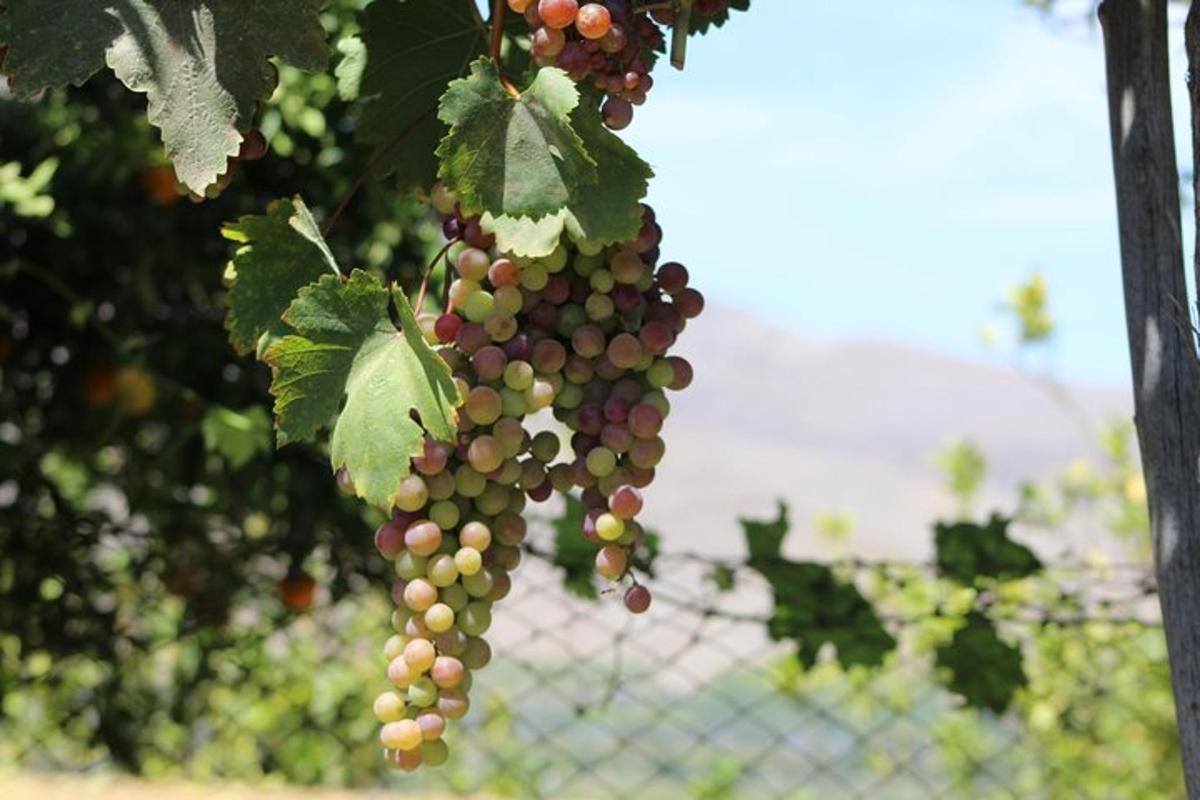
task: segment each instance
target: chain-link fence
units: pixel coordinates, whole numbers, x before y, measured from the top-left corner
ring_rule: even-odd
[[[378,776],[377,780],[418,795],[431,790],[467,795],[561,798],[811,798],[1182,797],[1169,684],[1154,592],[1144,567],[1054,567],[1039,577],[981,592],[945,585],[923,564],[841,562],[835,569],[875,601],[899,645],[880,668],[841,668],[829,652],[812,669],[801,669],[789,644],[770,641],[764,623],[771,609],[771,592],[755,571],[736,567],[717,582],[712,573],[722,562],[694,556],[660,555],[652,611],[636,618],[624,612],[616,596],[587,601],[563,589],[560,571],[534,554],[523,565],[513,593],[497,607],[490,638],[496,657],[474,680],[471,714],[452,733],[452,762],[440,770]],[[246,778],[288,765],[289,779],[352,783],[362,780],[361,754],[376,755],[367,697],[383,687],[378,608],[373,635],[352,620],[353,601],[320,611],[247,647],[270,653],[281,675],[249,695],[238,694],[255,675],[244,651],[212,665],[214,676],[234,670],[200,695],[203,708],[187,710],[187,696],[174,724],[147,735],[157,755],[140,760],[146,772]],[[966,607],[987,609],[1006,639],[1022,646],[1024,682],[1004,714],[970,709],[945,683],[932,654],[959,624]],[[0,758],[28,766],[99,767],[112,761],[102,748],[76,752],[54,736],[29,737],[37,724],[69,731],[79,720],[54,720],[55,704],[48,694],[35,714],[8,701],[0,728]],[[262,719],[261,698],[272,691],[296,694],[289,703],[304,713]],[[304,759],[343,760],[341,772],[303,772]],[[288,665],[310,673],[307,691],[298,691]],[[338,660],[358,665],[353,673],[319,672]],[[166,664],[147,680],[171,681]]]

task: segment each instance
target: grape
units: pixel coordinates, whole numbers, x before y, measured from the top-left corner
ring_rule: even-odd
[[[441,739],[446,727],[445,719],[436,709],[426,708],[418,713],[415,720],[422,732],[423,738],[426,742]]]
[[[624,548],[611,544],[602,548],[598,553],[596,559],[596,570],[602,576],[612,581],[619,580],[625,573],[627,565],[627,554]]]
[[[508,7],[515,12],[519,14],[524,13],[526,9],[534,0],[507,0]]]
[[[381,694],[375,700],[373,707],[376,718],[383,723],[395,722],[405,718],[405,701],[395,692],[389,691]]]
[[[674,296],[675,305],[686,319],[692,319],[699,316],[702,312],[704,307],[704,299],[702,294],[696,290],[691,288],[686,288]]]
[[[431,642],[422,638],[415,638],[408,642],[403,653],[403,660],[414,677],[423,674],[432,666],[436,657],[435,648]]]
[[[575,18],[575,27],[584,38],[594,40],[600,39],[608,33],[611,27],[612,21],[610,11],[603,5],[594,2],[586,4],[579,8]]]
[[[491,264],[491,260],[487,253],[475,248],[470,247],[463,250],[459,255],[456,262],[456,270],[461,277],[477,284],[482,283],[488,276]]]
[[[500,444],[494,437],[487,435],[476,437],[470,444],[468,451],[468,460],[472,467],[480,473],[489,473],[499,468],[504,458]]]
[[[663,423],[663,416],[659,409],[647,403],[640,403],[632,408],[629,413],[628,424],[631,432],[640,439],[650,439],[656,436],[661,430]]]
[[[447,689],[439,692],[436,707],[443,717],[449,720],[461,719],[467,712],[469,708],[469,702],[465,693],[459,689]]]
[[[480,636],[487,631],[491,624],[491,618],[490,603],[474,601],[470,602],[459,617],[459,628],[469,636]]]
[[[463,526],[459,536],[460,545],[473,548],[481,552],[486,551],[491,541],[491,532],[485,524],[477,521],[472,521]]]
[[[538,0],[538,15],[545,24],[553,29],[564,29],[575,21],[579,8],[578,0]]]
[[[429,609],[437,600],[437,590],[431,582],[418,578],[409,582],[404,591],[405,604],[414,612],[423,612]]]
[[[473,670],[482,669],[490,662],[492,655],[491,649],[485,640],[476,637],[468,638],[462,656],[462,662],[466,668]]]
[[[613,514],[623,520],[633,520],[641,510],[643,505],[643,499],[641,494],[634,486],[624,485],[615,490],[609,498],[609,507]]]
[[[633,115],[633,106],[629,101],[614,97],[610,97],[605,102],[602,108],[602,113],[605,125],[613,130],[621,130],[627,127],[631,123]]]
[[[468,417],[475,423],[481,425],[490,425],[500,418],[503,410],[502,397],[493,389],[486,386],[478,386],[470,390],[465,403],[465,409]],[[490,469],[479,470],[486,473]]]
[[[597,518],[595,524],[595,530],[600,539],[608,542],[612,542],[618,540],[624,532],[625,526],[623,520],[611,513],[604,513]]]
[[[430,670],[430,675],[434,683],[440,688],[453,688],[459,685],[464,677],[464,665],[459,659],[447,656],[438,656]]]
[[[532,39],[533,52],[535,56],[542,58],[552,58],[562,52],[566,44],[565,34],[560,30],[550,27],[543,27],[536,30]]]
[[[429,560],[427,568],[427,577],[432,584],[440,589],[453,585],[458,580],[459,572],[456,557],[445,554],[438,554]]]
[[[469,576],[478,573],[482,566],[482,556],[480,552],[472,547],[463,547],[453,556],[453,561],[457,569],[457,574]]]
[[[624,597],[624,603],[626,607],[631,613],[638,614],[644,613],[649,607],[651,603],[651,593],[645,586],[638,584],[629,588]]]
[[[414,512],[423,508],[428,499],[428,492],[426,484],[419,475],[410,475],[402,479],[395,495],[397,507],[406,512]]]
[[[415,679],[408,689],[407,698],[409,703],[418,708],[426,708],[432,706],[436,703],[438,695],[438,688],[434,681],[427,677]],[[421,731],[422,740],[424,735]]]
[[[417,749],[424,737],[420,727],[416,721],[407,719],[385,724],[381,731],[380,738],[384,746],[390,749],[404,751]]]
[[[266,155],[268,144],[262,132],[256,129],[251,129],[246,133],[240,146],[237,158],[240,161],[252,162],[262,158]]]
[[[448,747],[444,741],[438,740],[427,741],[422,744],[419,751],[424,764],[430,767],[436,767],[444,765],[449,757],[449,752]]]
[[[379,526],[375,533],[375,545],[382,556],[389,560],[393,560],[404,546],[404,530],[396,521],[388,521]]]
[[[488,270],[488,278],[494,287],[515,287],[519,285],[519,269],[511,259],[505,258],[499,258],[492,263]]]
[[[436,524],[430,521],[419,521],[409,526],[404,535],[404,543],[408,550],[416,556],[431,556],[438,550],[442,541],[442,533]]]
[[[389,664],[387,671],[388,679],[398,688],[402,688],[406,689],[410,684],[412,679],[412,671],[407,664],[402,655],[393,659]]]
[[[420,767],[423,762],[423,757],[420,749],[405,751],[397,751],[387,750],[385,756],[392,765],[407,772],[411,772]]]

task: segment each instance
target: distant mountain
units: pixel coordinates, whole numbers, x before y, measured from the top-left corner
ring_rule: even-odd
[[[1129,417],[1131,404],[1126,391],[1067,388],[1079,412],[1070,412],[1045,389],[1019,373],[880,341],[815,341],[740,312],[715,306],[689,327],[679,349],[697,367],[694,385],[676,398],[665,432],[669,451],[649,492],[645,520],[662,533],[669,548],[726,554],[743,552],[737,517],[773,515],[776,499],[787,500],[793,511],[793,543],[802,552],[828,554],[828,548],[807,535],[814,515],[824,511],[847,511],[859,522],[852,552],[866,556],[914,557],[928,554],[930,521],[954,511],[933,458],[953,438],[969,437],[982,448],[991,465],[984,501],[1006,511],[1012,508],[1020,480],[1053,476],[1080,455],[1096,456],[1097,449],[1080,418],[1094,426],[1115,416]]]

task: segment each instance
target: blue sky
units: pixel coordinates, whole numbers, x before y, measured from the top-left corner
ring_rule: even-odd
[[[820,0],[756,0],[755,7],[712,36],[693,42],[686,73],[660,68],[649,102],[639,110],[627,136],[657,171],[650,197],[666,230],[664,253],[689,265],[696,284],[717,302],[749,309],[815,337],[881,337],[971,358],[998,358],[981,344],[980,329],[991,320],[1006,288],[1041,267],[1047,277],[1061,334],[1046,357],[1057,376],[1092,383],[1127,383],[1128,375],[1099,30],[1085,22],[1056,23],[1012,0],[950,0],[831,2]],[[1186,134],[1186,106],[1181,92],[1176,105],[1177,127]],[[1177,89],[1184,89],[1181,46],[1174,47]]]

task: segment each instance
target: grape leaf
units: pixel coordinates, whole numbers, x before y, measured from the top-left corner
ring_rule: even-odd
[[[607,245],[636,238],[642,224],[641,199],[645,197],[653,170],[626,143],[605,127],[597,105],[587,98],[572,114],[572,125],[597,165],[597,172],[604,177],[595,185],[578,194],[565,209],[536,221],[527,217],[484,215],[483,226],[496,236],[498,249],[518,256],[535,258],[547,255],[556,248],[564,230],[576,239],[585,239]]]
[[[840,579],[828,565],[811,562],[795,562],[782,557],[782,543],[789,530],[787,507],[781,502],[776,520],[764,521],[741,520],[750,554],[747,564],[765,578],[772,589],[774,606],[767,624],[768,633],[773,640],[791,639],[796,643],[798,660],[807,668],[815,664],[821,649],[827,643],[834,646],[837,660],[844,666],[860,665],[878,666],[897,643],[885,628],[874,608],[852,583]]]
[[[999,714],[1007,709],[1018,689],[1027,684],[1020,647],[1001,640],[993,623],[983,614],[972,611],[965,619],[963,626],[956,630],[951,640],[937,648],[936,665],[947,673],[943,680],[949,689],[963,696],[969,706],[987,709]]]
[[[472,63],[470,76],[451,82],[439,105],[438,117],[451,128],[437,149],[440,177],[457,195],[464,215],[482,214],[527,216],[535,220],[556,212],[595,187],[598,181],[596,163],[571,125],[570,117],[580,98],[573,81],[561,70],[549,67],[539,70],[531,85],[515,98],[502,85],[497,67],[487,58]]]
[[[440,441],[454,442],[457,430],[457,411],[461,399],[448,367],[422,337],[407,299],[393,293],[367,272],[356,269],[345,283],[331,274],[302,289],[283,317],[297,331],[273,344],[264,357],[275,373],[271,391],[274,396],[279,444],[311,439],[332,421],[331,458],[334,471],[346,467],[359,496],[382,509],[391,510],[400,479],[409,474],[411,458],[422,453],[424,433]],[[399,331],[389,315],[389,308],[397,312]]]
[[[979,577],[988,577],[1000,580],[1011,580],[1026,577],[1041,570],[1043,565],[1031,549],[1011,539],[1007,533],[1011,520],[994,513],[985,525],[964,522],[953,524],[939,523],[935,525],[936,562],[939,574],[967,586],[973,586]]]
[[[5,14],[9,52],[2,65],[17,96],[27,98],[50,86],[80,84],[107,64],[129,89],[148,95],[148,119],[162,131],[164,145],[180,180],[194,192],[201,193],[227,169],[227,158],[236,154],[257,105],[275,89],[275,71],[268,58],[275,55],[293,66],[311,71],[323,71],[328,56],[318,12],[326,0],[192,0],[7,0]]]
[[[436,118],[437,103],[449,82],[464,75],[470,62],[486,53],[487,33],[467,11],[465,3],[442,0],[377,0],[365,9],[362,36],[365,64],[339,64],[339,90],[344,94],[356,94],[366,100],[356,127],[359,142],[386,150],[376,172],[382,176],[395,174],[401,190],[430,186],[436,177],[437,161],[434,152],[444,131]],[[354,46],[339,48],[353,56]]]
[[[328,273],[339,274],[338,268],[309,211],[299,196],[291,200],[279,200],[271,204],[265,216],[247,216],[223,228],[222,233],[226,238],[243,244],[233,258],[235,277],[226,299],[228,307],[226,324],[232,346],[242,355],[257,347],[260,355],[276,340],[290,330],[281,319],[299,289]]]
[[[215,406],[206,413],[201,422],[201,428],[206,450],[219,454],[236,470],[247,464],[257,455],[269,452],[271,448],[271,419],[261,406],[252,406],[241,412],[221,406]]]

